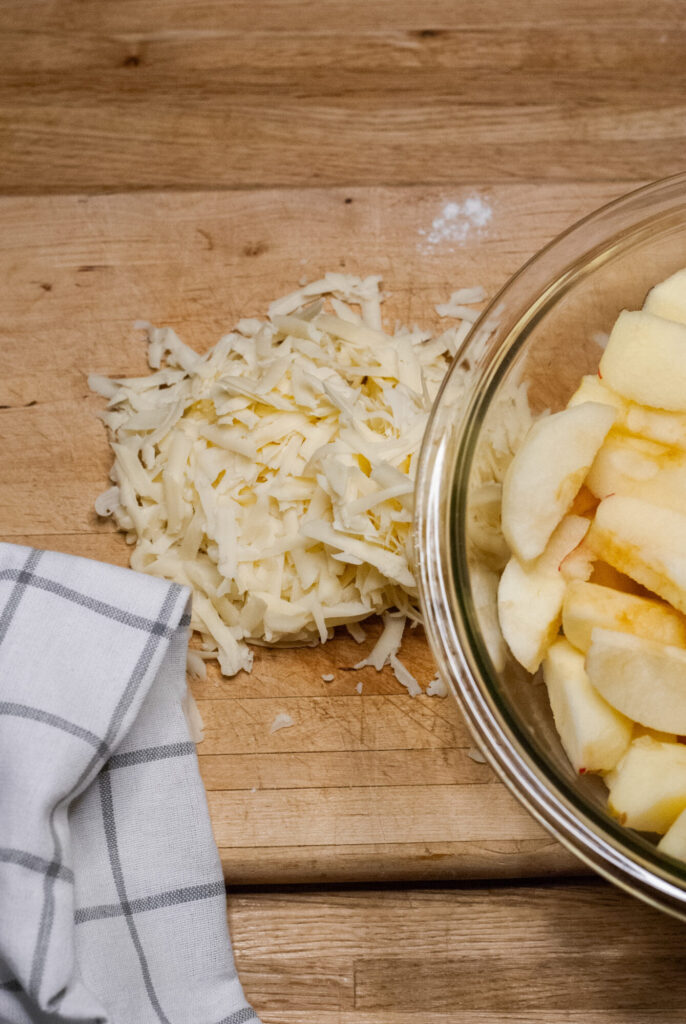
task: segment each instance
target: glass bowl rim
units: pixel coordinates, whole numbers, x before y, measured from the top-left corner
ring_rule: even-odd
[[[612,825],[550,767],[508,716],[499,710],[470,629],[467,615],[451,566],[454,545],[449,542],[452,532],[446,522],[445,482],[452,472],[448,518],[453,514],[455,477],[463,489],[472,462],[468,457],[460,468],[454,454],[447,451],[445,399],[457,366],[471,354],[488,323],[523,286],[527,304],[521,309],[515,304],[515,326],[489,348],[487,361],[451,427],[458,433],[457,455],[465,454],[465,444],[478,428],[476,412],[485,405],[493,386],[493,373],[505,365],[521,331],[521,322],[528,323],[538,302],[553,305],[564,289],[596,257],[610,252],[618,237],[627,237],[659,216],[686,205],[686,171],[635,189],[604,205],[577,221],[533,256],[506,282],[477,320],[455,356],[432,409],[420,454],[416,487],[415,540],[420,596],[427,635],[441,672],[459,706],[473,736],[496,773],[532,815],[568,849],[602,876],[661,910],[686,920],[686,864],[652,853],[648,843],[620,825]],[[527,292],[527,282],[551,263],[545,284]],[[589,231],[601,235],[590,247],[584,239]],[[571,263],[566,249],[577,247]],[[453,614],[448,616],[438,610],[449,608]]]

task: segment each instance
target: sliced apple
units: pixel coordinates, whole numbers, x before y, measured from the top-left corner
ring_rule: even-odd
[[[686,511],[686,457],[680,462],[675,459],[660,468],[657,474],[649,480],[639,481],[634,484],[626,491],[618,491],[614,493],[625,493],[659,506],[681,513]]]
[[[645,736],[633,741],[628,750],[615,769],[604,778],[610,790],[609,809],[622,823],[632,828],[664,834],[686,807],[686,746],[678,743],[663,743]]]
[[[634,437],[618,430],[611,430],[601,447],[586,478],[586,487],[600,499],[612,494],[623,494],[643,499],[654,504],[680,511],[686,508],[686,452],[643,438]]]
[[[511,550],[520,561],[529,562],[542,554],[555,528],[569,508],[579,490],[600,446],[615,420],[617,413],[611,406],[589,401],[543,418],[534,424],[513,459],[504,480],[502,503],[502,530]]]
[[[576,580],[569,583],[564,599],[562,613],[562,626],[565,635],[578,650],[586,652],[590,647],[592,630],[597,627],[652,639],[660,643],[686,648],[686,619],[668,605],[661,602],[621,592],[589,582]]]
[[[670,446],[686,449],[686,415],[678,412],[670,412],[633,403],[627,403],[625,411],[622,417],[622,424],[629,433],[636,435]]]
[[[551,536],[543,554],[535,561],[526,565],[532,570],[547,571],[553,573],[561,569],[565,561],[584,541],[592,522],[586,517],[571,514],[564,517]]]
[[[657,849],[670,856],[680,860],[686,860],[686,809],[674,821],[658,844]]]
[[[630,434],[670,446],[686,449],[686,415],[679,412],[669,412],[659,408],[655,408],[633,402],[619,395],[606,385],[597,375],[584,376],[579,387],[569,400],[568,408],[584,402],[593,401],[611,405],[616,409],[618,414],[615,426],[622,427]]]
[[[681,611],[686,613],[686,516],[671,509],[660,507],[637,498],[615,495],[601,501],[587,537],[587,543],[598,557],[634,579],[666,600]]]
[[[498,612],[501,629],[509,648],[518,662],[531,673],[536,672],[549,646],[559,631],[561,609],[567,583],[561,575],[535,574],[530,573],[515,559],[511,559],[501,577],[498,593]]]
[[[584,656],[562,637],[552,644],[543,663],[543,675],[547,687],[555,724],[565,751],[576,771],[605,771],[613,768],[627,749],[632,737],[633,723],[607,703],[592,686],[584,667]]]
[[[577,390],[568,401],[568,408],[587,402],[595,402],[609,405],[615,408],[620,415],[620,420],[623,415],[628,404],[626,400],[606,386],[597,374],[583,376]]]
[[[686,269],[682,269],[655,286],[649,292],[643,306],[644,310],[657,316],[681,323],[686,325]]]
[[[559,568],[565,557],[581,543],[589,527],[589,521],[582,517],[566,516],[554,532],[543,554],[533,562],[522,564],[515,557],[511,558],[501,576],[498,588],[498,615],[502,633],[514,657],[531,673],[536,672],[549,646],[557,635],[561,619],[561,611],[567,583]]]
[[[635,721],[652,729],[681,734],[686,733],[686,652],[683,648],[660,643],[642,636],[597,627],[592,630],[591,643],[586,656],[586,670],[593,686],[615,708]]]
[[[686,411],[686,326],[643,311],[631,311],[623,310],[617,319],[600,362],[600,371],[603,381],[612,389],[630,400],[656,408],[682,412]]]
[[[664,446],[647,439],[634,437],[618,429],[612,429],[606,437],[597,454],[586,478],[586,486],[595,497],[602,499],[613,493],[624,493],[621,488],[627,489],[651,479],[659,473],[661,464],[660,460],[668,458],[670,450]]]
[[[589,579],[592,573],[596,557],[593,551],[583,541],[565,557],[560,564],[560,571],[564,579],[568,581],[585,581]]]

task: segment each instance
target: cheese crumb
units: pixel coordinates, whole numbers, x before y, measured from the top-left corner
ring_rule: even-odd
[[[205,661],[197,651],[189,648],[187,652],[187,674],[204,681],[207,676]]]
[[[347,630],[357,644],[362,644],[366,639],[366,632],[359,622],[346,623]]]
[[[422,691],[416,679],[395,655],[391,655],[390,660],[391,667],[397,679],[407,690],[411,697],[419,695]]]
[[[483,764],[487,763],[486,759],[482,753],[476,748],[473,747],[468,749],[467,754],[470,758],[477,763]]]
[[[436,675],[429,683],[425,692],[428,696],[445,697],[448,693],[448,689],[446,684],[440,675]]]
[[[288,713],[280,712],[276,716],[271,725],[269,732],[272,734],[282,729],[288,728],[294,725],[295,723],[291,716]]]

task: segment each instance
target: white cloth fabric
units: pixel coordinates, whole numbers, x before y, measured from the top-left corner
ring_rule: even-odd
[[[0,1023],[45,1024],[58,1021],[97,1024],[245,1024],[259,1020],[245,999],[234,967],[226,921],[225,889],[195,751],[182,709],[189,616],[189,591],[175,584],[90,560],[0,543]]]

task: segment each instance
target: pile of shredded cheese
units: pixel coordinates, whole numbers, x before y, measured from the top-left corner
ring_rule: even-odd
[[[201,673],[205,660],[216,656],[226,676],[252,668],[251,644],[326,642],[336,625],[347,624],[356,640],[364,639],[357,622],[373,614],[384,613],[384,630],[370,657],[355,667],[390,665],[411,694],[421,690],[398,656],[404,625],[420,620],[412,538],[414,483],[418,454],[430,409],[452,357],[478,314],[470,306],[483,300],[483,289],[461,289],[438,312],[458,321],[436,337],[421,329],[397,327],[392,336],[382,330],[380,280],[332,273],[271,304],[268,320],[244,319],[203,356],[188,348],[171,329],[148,326],[150,375],[126,380],[90,376],[89,386],[108,400],[103,414],[114,455],[110,489],[95,502],[99,515],[111,515],[132,546],[131,567],[188,585],[193,591],[192,627],[201,635],[200,647],[191,653],[190,669]]]

